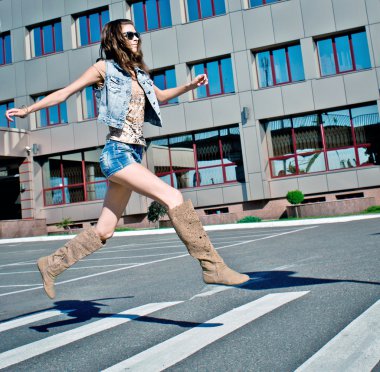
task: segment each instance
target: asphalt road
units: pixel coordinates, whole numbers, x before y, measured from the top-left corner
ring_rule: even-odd
[[[0,369],[12,371],[114,371],[121,370],[144,371],[283,371],[380,371],[380,219],[360,221],[323,225],[210,232],[210,236],[219,252],[231,267],[250,275],[252,281],[240,287],[212,286],[203,285],[199,264],[188,255],[185,247],[174,234],[114,238],[101,250],[75,265],[60,276],[57,282],[57,297],[53,302],[47,298],[40,287],[40,278],[35,266],[36,258],[50,253],[61,245],[60,241],[20,243],[0,245]]]

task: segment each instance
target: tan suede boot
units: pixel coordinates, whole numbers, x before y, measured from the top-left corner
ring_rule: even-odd
[[[241,284],[249,280],[249,276],[234,271],[227,266],[214,248],[197,215],[190,200],[168,211],[168,214],[178,235],[187,248],[190,255],[199,260],[201,266],[203,271],[203,279],[206,284],[215,284],[236,285]]]
[[[69,241],[62,247],[55,251],[52,255],[48,256],[42,257],[37,261],[37,265],[42,277],[44,288],[46,293],[51,299],[55,298],[54,282],[56,277],[68,268],[86,256],[101,248],[104,244],[103,243],[93,228],[88,228]]]

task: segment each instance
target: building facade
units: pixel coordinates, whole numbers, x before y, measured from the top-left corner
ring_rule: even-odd
[[[164,127],[145,126],[145,135],[149,143],[144,161],[149,168],[167,183],[181,190],[186,198],[190,198],[201,214],[218,216],[222,221],[225,213],[238,217],[253,215],[274,219],[284,214],[288,190],[300,189],[309,201],[333,200],[355,196],[374,196],[380,205],[380,95],[380,0],[220,0],[0,0],[0,189],[3,206],[0,219],[45,219],[50,226],[68,217],[78,223],[97,220],[108,184],[101,173],[98,159],[108,130],[106,126],[96,123],[96,102],[93,88],[89,87],[61,104],[10,123],[2,115],[8,108],[29,105],[78,78],[99,56],[100,28],[111,19],[131,18],[142,35],[144,57],[156,85],[163,88],[187,83],[197,74],[205,72],[209,75],[209,85],[161,105]],[[147,198],[134,193],[120,222],[136,226],[146,224]]]

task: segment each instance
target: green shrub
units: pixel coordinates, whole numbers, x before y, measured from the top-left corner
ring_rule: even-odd
[[[287,193],[286,197],[289,203],[293,205],[302,203],[304,199],[304,194],[299,190],[292,190]]]
[[[247,223],[258,222],[262,221],[261,218],[254,216],[247,216],[237,221],[237,223]]]
[[[153,201],[148,208],[147,218],[148,220],[149,221],[154,223],[158,221],[160,217],[164,216],[167,212],[166,208],[159,203],[155,201]]]
[[[63,220],[56,224],[57,227],[60,228],[64,228],[66,230],[70,230],[70,226],[73,222],[70,218],[66,217]]]
[[[373,205],[375,206],[371,206],[366,209],[365,212],[372,213],[379,213],[380,211],[380,206],[378,205]]]

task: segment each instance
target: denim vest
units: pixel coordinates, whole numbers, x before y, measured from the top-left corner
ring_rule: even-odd
[[[128,110],[129,103],[131,98],[132,82],[130,74],[123,69],[115,62],[111,60],[106,61],[106,70],[105,81],[103,87],[99,89],[95,89],[95,95],[99,112],[98,115],[98,121],[109,126],[121,129],[124,125]],[[144,91],[146,97],[144,121],[156,126],[162,126],[161,115],[157,99],[153,87],[153,82],[145,72],[139,68],[135,68],[137,80]]]

